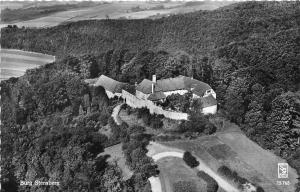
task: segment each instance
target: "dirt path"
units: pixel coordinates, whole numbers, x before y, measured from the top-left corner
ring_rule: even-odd
[[[122,120],[120,118],[118,114],[119,114],[121,107],[123,104],[122,102],[121,104],[119,104],[113,109],[112,116],[113,117],[115,122],[116,122],[117,125],[121,125],[122,124]]]
[[[148,150],[149,150],[147,154],[148,156],[152,157],[155,162],[163,158],[168,157],[176,157],[183,158],[183,155],[184,151],[178,149],[165,146],[154,142],[150,142],[148,146]],[[209,175],[215,179],[219,186],[227,192],[239,192],[239,191],[236,187],[229,183],[210,168],[198,157],[196,157],[200,164],[197,168],[197,169],[205,172]],[[152,191],[155,192],[162,192],[161,185],[162,185],[160,179],[159,181],[159,177],[155,177],[155,180],[153,177],[151,180],[149,179],[151,186]]]

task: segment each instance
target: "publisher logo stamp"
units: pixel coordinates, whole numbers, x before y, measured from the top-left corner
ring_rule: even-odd
[[[278,163],[278,178],[288,178],[288,164],[286,163]]]

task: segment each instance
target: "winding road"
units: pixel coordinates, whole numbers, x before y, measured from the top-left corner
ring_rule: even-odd
[[[166,147],[160,144],[151,141],[148,147],[150,151],[147,155],[151,157],[155,162],[163,158],[170,157],[176,157],[183,158],[184,151],[181,151],[177,149],[172,150],[172,148],[167,148],[170,150],[156,153],[153,151],[162,150],[160,149],[154,149],[161,146],[166,149]],[[196,157],[200,164],[197,168],[199,171],[203,171],[215,179],[219,186],[227,192],[239,192],[239,190],[234,186],[232,184],[228,182],[220,176],[210,168],[198,157]],[[151,185],[152,192],[162,192],[161,182],[159,178],[160,177],[151,177],[150,176],[149,181]]]
[[[148,151],[147,155],[153,159],[156,162],[161,159],[168,157],[172,157],[183,158],[184,151],[179,149],[175,148],[168,147],[158,143],[154,142],[151,141],[147,148],[148,148]],[[200,164],[197,168],[199,171],[203,171],[205,172],[213,178],[215,179],[219,186],[227,192],[239,192],[239,190],[220,176],[208,166],[207,165],[203,160],[196,156],[196,157]],[[152,192],[162,192],[162,185],[160,180],[159,177],[150,177],[149,180],[151,187]],[[121,125],[122,121],[118,115],[120,111],[122,104],[118,104],[113,110],[112,117],[113,117],[116,124]]]

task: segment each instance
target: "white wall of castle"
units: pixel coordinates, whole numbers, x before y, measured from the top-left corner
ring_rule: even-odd
[[[216,114],[217,112],[217,105],[213,105],[213,106],[206,107],[202,109],[202,113],[205,115],[210,114]]]
[[[197,99],[201,98],[201,97],[193,93],[192,97],[193,99]]]
[[[183,95],[189,91],[186,90],[177,90],[173,91],[168,91],[163,93],[167,96],[174,94],[178,94]],[[151,95],[149,94],[144,94],[143,92],[136,90],[136,96],[137,98],[147,100],[147,98]]]
[[[146,102],[142,104],[141,104],[148,108],[148,106],[152,106],[153,102],[147,100],[150,94],[144,94],[143,92],[136,90],[136,98],[142,100]],[[210,114],[216,114],[217,110],[217,105],[212,106],[206,107],[202,109],[202,113],[205,115]],[[165,92],[163,93],[167,96],[174,94],[178,94],[183,95],[189,91],[186,90],[178,90],[174,91]],[[209,89],[211,90],[206,91],[203,97],[208,97],[206,96],[212,95],[216,100],[216,94],[213,89]],[[201,98],[201,97],[195,94],[193,94],[193,99],[196,99]],[[131,106],[130,104],[131,107],[134,106],[134,101],[131,102],[133,102]],[[139,102],[141,101],[135,100],[135,102]],[[151,103],[152,104],[147,104],[147,102]],[[182,118],[180,117],[179,117],[180,119]],[[156,107],[158,107],[157,105]],[[177,118],[176,116],[175,118]]]
[[[106,93],[109,99],[116,97],[114,96],[121,97],[122,95],[122,93],[114,93],[107,90],[105,90]]]
[[[209,89],[211,90],[208,90],[204,93],[203,97],[208,97],[206,96],[212,95],[216,100],[216,94],[214,90],[213,89]]]
[[[173,91],[168,91],[163,93],[167,96],[174,94],[178,94],[183,95],[189,91],[186,90],[177,90]]]
[[[173,91],[168,91],[163,93],[167,96],[174,94],[178,94],[183,95],[187,93],[189,91],[187,90],[177,90]],[[144,94],[143,92],[136,90],[136,96],[137,98],[146,100],[150,95],[151,94]],[[206,96],[212,95],[216,100],[216,94],[214,90],[213,89],[209,89],[211,90],[207,90],[204,94],[203,97],[208,97]],[[196,98],[200,98],[201,97],[195,94],[193,94],[193,98],[196,99]]]
[[[187,120],[188,118],[188,114],[186,113],[170,111],[162,109],[161,107],[154,104],[153,102],[146,99],[141,99],[135,96],[124,90],[122,90],[122,97],[129,106],[133,108],[140,108],[144,107],[148,108],[151,114],[161,114],[168,118],[176,120]]]
[[[105,90],[106,94],[107,94],[108,98],[113,98],[115,96],[114,93],[111,92],[107,90]]]

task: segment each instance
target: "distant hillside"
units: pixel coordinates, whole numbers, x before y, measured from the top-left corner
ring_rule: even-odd
[[[59,12],[75,9],[90,7],[97,5],[96,3],[92,2],[87,2],[77,3],[73,2],[67,3],[56,3],[52,2],[52,3],[47,2],[45,3],[35,3],[29,4],[24,3],[22,8],[14,9],[7,8],[11,6],[8,6],[1,10],[1,23],[12,23],[30,20],[42,17],[53,14]]]
[[[295,74],[298,65],[297,60],[299,56],[299,17],[300,7],[298,2],[259,2],[249,2],[236,4],[212,11],[205,11],[173,16],[156,20],[145,19],[141,20],[115,20],[109,19],[103,20],[81,21],[46,29],[23,29],[12,27],[2,29],[1,45],[6,48],[13,48],[40,52],[55,55],[62,57],[69,55],[77,56],[87,54],[98,55],[113,50],[128,50],[133,53],[142,52],[146,50],[158,51],[162,50],[172,53],[182,51],[193,57],[200,58],[207,57],[208,61],[213,68],[219,68],[225,65],[230,65],[240,73],[253,69],[258,70],[262,72],[251,72],[251,77],[261,73],[265,76],[263,81],[258,77],[264,86],[274,82],[282,83],[286,87],[295,89],[296,83],[299,77]],[[284,71],[291,71],[293,75]]]
[[[0,5],[1,10],[4,9],[9,9],[13,10],[18,9],[26,9],[32,7],[38,8],[39,7],[43,7],[57,5],[71,4],[75,4],[79,2],[71,1],[2,1]]]
[[[223,9],[212,11],[201,11],[183,15],[173,16],[156,20],[116,20],[82,21],[48,29],[12,29],[7,28],[2,31],[1,43],[3,47],[15,47],[46,52],[59,54],[72,53],[76,54],[85,53],[94,53],[109,49],[122,48],[127,48],[135,50],[152,48],[154,49],[183,50],[191,52],[200,52],[205,53],[221,46],[236,42],[244,41],[253,41],[261,39],[271,38],[276,35],[281,35],[284,33],[291,34],[295,33],[298,26],[297,19],[299,20],[299,7],[297,3],[289,3],[284,6],[278,2],[269,4],[261,3],[250,3],[240,4]],[[21,43],[15,40],[20,38],[25,39]]]
[[[26,4],[23,8],[15,9],[4,9],[1,13],[1,26],[6,26],[9,24],[16,25],[20,27],[24,26],[27,27],[48,27],[75,21],[93,19],[104,19],[108,18],[113,19],[132,19],[153,18],[151,19],[159,18],[171,15],[192,12],[200,10],[212,10],[233,3],[229,1],[224,2],[218,1],[204,1],[200,3],[194,2],[186,3],[182,1],[180,2],[166,1],[156,2],[126,1],[124,2],[84,2],[78,3],[74,2],[66,3],[59,3],[47,2]],[[10,8],[10,5],[6,6]]]

